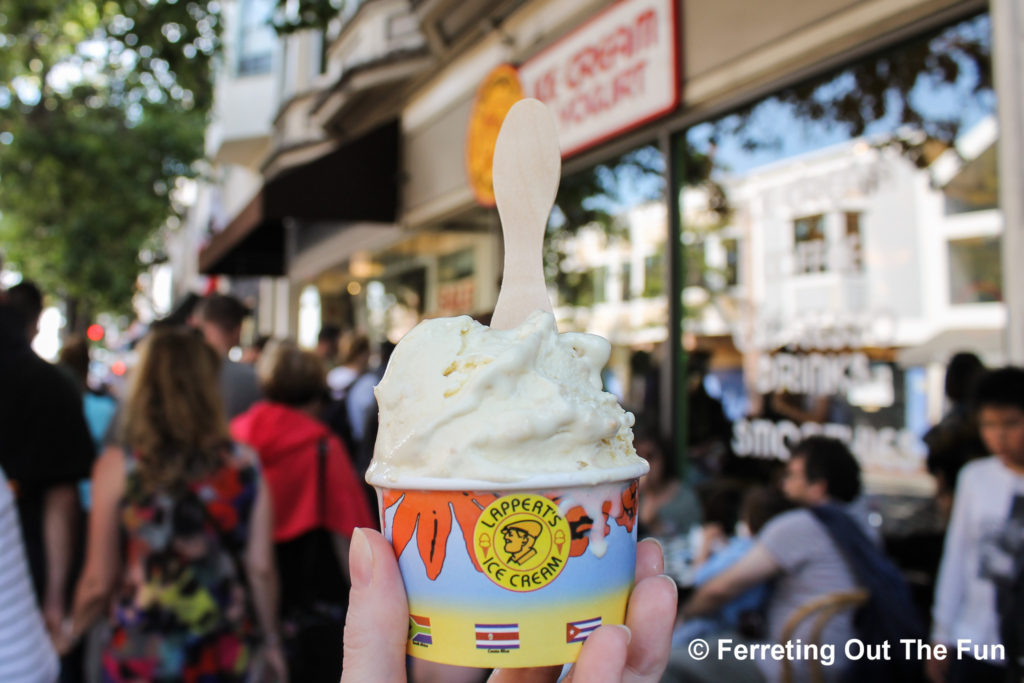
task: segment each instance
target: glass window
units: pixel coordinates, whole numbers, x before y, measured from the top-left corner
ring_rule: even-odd
[[[794,220],[794,228],[795,272],[801,274],[823,272],[827,270],[827,263],[828,251],[826,241],[823,215],[817,215]]]
[[[949,263],[950,303],[955,304],[967,304],[987,302],[999,302],[1003,301],[1000,239],[995,237],[981,237],[965,239],[951,240],[949,244]]]
[[[845,234],[845,243],[842,252],[842,270],[853,271],[859,271],[863,269],[861,237],[861,214],[857,212],[844,212]]]
[[[648,298],[654,298],[663,296],[668,288],[667,258],[665,250],[662,249],[644,259],[644,284],[643,297]]]
[[[475,268],[474,250],[470,247],[457,252],[440,256],[438,266],[438,280],[442,283],[454,282],[473,276]]]
[[[737,285],[739,281],[739,241],[734,238],[727,238],[722,240],[722,247],[724,252],[725,262],[723,277],[725,285],[731,287]]]
[[[656,347],[668,339],[668,217],[665,187],[665,158],[661,148],[649,143],[562,178],[544,244],[545,273],[560,331],[578,331],[600,334],[612,343],[611,359],[604,375],[607,386],[622,387],[624,404],[653,425],[658,413],[657,369],[639,359],[655,356]]]
[[[605,266],[599,266],[593,270],[592,281],[594,290],[593,297],[593,304],[604,303],[607,301],[607,290],[608,268]]]
[[[694,464],[709,473],[760,474],[787,457],[789,444],[819,432],[847,441],[870,478],[877,473],[896,483],[924,476],[923,416],[941,414],[942,372],[933,372],[968,340],[1002,340],[1002,318],[947,308],[947,303],[1001,302],[999,220],[989,214],[963,215],[998,208],[996,100],[991,78],[990,16],[982,13],[686,129],[672,143],[683,172],[678,192],[684,266],[682,337],[692,358],[706,357],[715,377],[730,377],[717,397],[732,421],[727,437],[715,437],[731,454],[725,461],[700,455],[715,450],[687,436]],[[703,406],[709,398],[696,395],[692,376],[674,391]],[[701,429],[691,413],[688,432]]]
[[[272,65],[273,53],[277,40],[277,35],[271,23],[276,0],[243,0],[240,7],[240,26],[237,71],[238,76],[257,75],[270,73]]]

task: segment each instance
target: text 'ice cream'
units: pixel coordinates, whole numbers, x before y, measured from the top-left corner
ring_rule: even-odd
[[[387,486],[407,477],[454,478],[510,483],[542,475],[569,474],[580,484],[598,483],[612,478],[608,470],[647,465],[633,450],[631,429],[635,417],[621,408],[613,395],[603,391],[600,373],[610,356],[610,344],[600,336],[578,333],[558,334],[553,315],[538,311],[513,330],[494,330],[464,316],[423,321],[398,344],[376,392],[381,417],[374,457],[366,478],[374,485]]]

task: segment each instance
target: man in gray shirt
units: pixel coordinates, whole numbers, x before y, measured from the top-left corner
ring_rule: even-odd
[[[205,297],[198,302],[189,323],[201,331],[205,339],[221,356],[220,387],[225,410],[225,416],[229,420],[244,412],[261,397],[255,371],[251,365],[234,362],[227,357],[232,348],[240,344],[242,323],[250,310],[234,296],[219,294],[213,294]]]
[[[682,619],[711,614],[749,588],[760,583],[774,582],[767,609],[767,644],[787,645],[781,638],[785,623],[796,610],[810,601],[828,594],[856,590],[857,584],[850,569],[828,531],[807,508],[830,503],[845,505],[852,503],[861,493],[860,466],[844,444],[833,439],[813,436],[793,448],[782,487],[787,497],[803,507],[778,515],[763,528],[749,552],[735,564],[697,590],[681,609]],[[781,679],[782,661],[768,650],[754,650],[743,656],[734,656],[736,643],[711,643],[709,656],[700,662],[685,651],[674,653],[665,681],[746,680],[777,681]],[[790,648],[783,657],[792,662],[796,680],[808,680],[807,659],[822,661],[825,680],[839,680],[846,663],[844,647],[853,636],[852,615],[848,609],[831,619],[818,640],[818,644],[831,645],[831,649],[807,649],[811,619],[805,621],[790,638]]]

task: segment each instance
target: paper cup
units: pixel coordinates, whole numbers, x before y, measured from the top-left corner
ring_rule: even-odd
[[[532,483],[523,487],[472,482],[441,480],[404,481],[391,488],[377,487],[384,533],[394,547],[408,597],[410,616],[408,654],[438,663],[487,668],[545,666],[575,661],[587,635],[602,624],[623,624],[626,605],[634,578],[636,545],[637,475],[635,467],[630,477],[608,483],[583,486]]]

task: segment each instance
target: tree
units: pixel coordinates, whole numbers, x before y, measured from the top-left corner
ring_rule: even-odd
[[[276,31],[283,35],[307,29],[326,30],[328,25],[345,7],[360,4],[362,0],[276,0],[275,12],[272,21]]]
[[[10,263],[45,289],[71,302],[72,328],[82,328],[96,311],[128,312],[138,273],[145,265],[138,256],[161,226],[175,223],[180,209],[172,199],[179,179],[196,175],[196,162],[203,155],[203,136],[212,99],[211,61],[218,47],[219,3],[176,0],[9,0],[0,21],[0,239]]]

